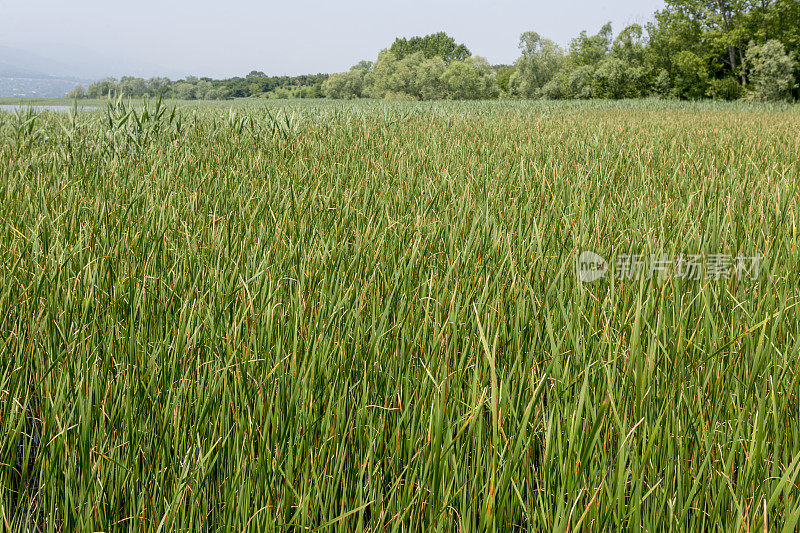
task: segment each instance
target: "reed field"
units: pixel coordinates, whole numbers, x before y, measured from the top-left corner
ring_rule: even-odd
[[[118,100],[101,110],[0,112],[0,531],[75,531],[796,531],[800,517],[800,195],[800,109],[796,106],[667,102],[258,102],[169,105]],[[704,257],[706,271],[693,280],[670,270],[633,277],[616,268],[622,257]],[[707,259],[763,256],[758,274],[709,276]],[[609,275],[584,284],[576,268],[584,250],[607,259]]]

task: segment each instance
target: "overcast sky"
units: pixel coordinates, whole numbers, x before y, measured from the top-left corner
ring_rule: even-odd
[[[275,75],[342,71],[362,59],[374,60],[379,50],[390,45],[396,36],[423,35],[443,30],[492,63],[512,63],[518,55],[517,43],[520,33],[532,30],[563,45],[583,29],[595,33],[604,22],[612,21],[616,33],[629,23],[650,21],[654,11],[663,7],[663,0],[619,0],[607,2],[588,0],[411,0],[391,2],[372,0],[287,0],[277,1],[231,0],[142,0],[122,3],[115,0],[0,0],[0,45],[26,50],[53,59],[82,65],[106,74],[167,75],[178,77],[188,73],[217,77],[243,75],[254,69]]]

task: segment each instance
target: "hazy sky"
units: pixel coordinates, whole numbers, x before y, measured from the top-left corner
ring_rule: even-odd
[[[274,75],[342,71],[362,59],[374,60],[380,49],[389,46],[396,36],[422,35],[443,30],[492,63],[511,63],[518,55],[517,42],[521,32],[533,30],[564,45],[584,28],[594,34],[605,21],[613,21],[615,32],[632,22],[649,22],[654,11],[663,7],[663,0],[618,0],[606,3],[589,0],[407,0],[402,2],[297,0],[265,1],[243,0],[142,0],[122,3],[115,0],[0,0],[0,45],[22,49],[57,60],[83,65],[108,74],[167,75],[175,77],[188,73],[218,77],[247,74],[253,68]]]

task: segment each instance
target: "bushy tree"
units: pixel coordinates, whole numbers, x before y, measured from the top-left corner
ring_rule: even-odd
[[[783,44],[773,39],[759,46],[754,44],[750,45],[747,51],[747,59],[751,72],[752,96],[757,99],[769,101],[775,101],[788,100],[792,98],[792,92],[797,86],[795,79],[795,72],[797,68],[797,62],[787,54]]]
[[[228,98],[227,93],[224,87],[218,86],[207,91],[205,95],[205,99],[210,100],[223,100]]]
[[[468,58],[462,61],[445,62],[443,58],[436,56],[427,59],[420,51],[399,59],[389,50],[384,50],[380,54],[372,70],[365,80],[369,85],[368,95],[378,98],[395,99],[404,99],[427,100],[446,98],[455,99],[477,99],[496,98],[500,92],[496,80],[496,72],[484,58]]]
[[[713,99],[718,100],[725,100],[729,101],[739,99],[742,94],[742,87],[738,80],[729,75],[721,79],[713,79],[709,81],[709,85],[707,91],[707,95]]]
[[[443,76],[448,69],[447,63],[440,57],[434,57],[421,62],[417,68],[416,76],[419,87],[420,97],[424,100],[433,100],[442,99],[447,97]],[[452,66],[459,63],[451,63]]]
[[[169,90],[169,88],[172,82],[169,78],[163,77],[152,77],[147,81],[147,85],[152,95],[159,95]]]
[[[421,53],[427,59],[435,57],[440,57],[447,63],[454,61],[462,61],[471,56],[471,53],[465,45],[457,43],[454,38],[450,37],[444,31],[439,33],[428,35],[424,37],[413,37],[409,39],[403,38],[397,38],[389,49],[399,61],[410,55]]]
[[[628,67],[624,61],[614,56],[606,56],[599,64],[594,74],[595,95],[600,98],[620,99],[625,97],[633,91]]]
[[[742,56],[740,29],[742,19],[750,0],[666,0],[666,6],[663,11],[664,21],[668,19],[673,30],[685,30],[691,28],[696,33],[702,34],[694,43],[682,38],[684,50],[690,50],[706,62],[706,67],[712,75],[719,74],[720,78],[744,75],[740,68]],[[678,32],[673,37],[679,37]]]
[[[543,98],[554,100],[565,99],[570,97],[570,93],[568,79],[570,74],[567,69],[562,69],[548,82],[541,88],[541,94]]]
[[[613,34],[611,23],[609,22],[604,25],[596,35],[589,36],[586,31],[582,31],[578,37],[573,39],[570,43],[570,55],[575,64],[579,66],[591,65],[597,65],[605,56],[610,50]]]
[[[361,97],[363,88],[364,75],[358,72],[351,71],[347,72],[332,74],[323,84],[322,89],[324,94],[327,98],[338,99],[353,99]]]
[[[140,97],[148,94],[146,83],[143,78],[128,76],[123,76],[120,80],[118,87],[119,93],[126,97]]]
[[[447,97],[452,99],[461,100],[492,99],[499,95],[499,89],[496,82],[496,75],[484,58],[477,57],[450,63],[441,78]]]
[[[678,98],[689,99],[699,99],[705,96],[708,88],[709,76],[707,65],[703,58],[688,50],[683,50],[676,53],[673,61],[674,75],[672,76],[673,84],[672,94]]]
[[[526,32],[520,38],[519,47],[522,54],[515,64],[516,70],[509,81],[510,92],[516,96],[527,98],[537,97],[541,95],[541,90],[557,73],[565,65],[565,53],[557,44],[550,40],[543,38],[535,32]]]
[[[752,98],[774,98],[760,93],[751,78],[753,63],[747,59],[747,42],[762,46],[770,40],[780,41],[788,58],[800,59],[800,0],[665,0],[665,7],[655,13],[654,20],[648,27],[649,41],[646,51],[646,60],[653,83],[662,70],[666,70],[673,83],[673,94],[681,98],[730,97],[742,93],[742,87],[734,88],[730,80],[735,78],[741,86],[747,86]],[[798,84],[800,73],[795,68],[793,84]],[[783,88],[781,98],[788,98]],[[692,75],[692,66],[696,67],[696,75]]]
[[[363,97],[365,90],[365,81],[372,67],[372,63],[363,61],[352,67],[349,72],[335,74],[331,75],[322,85],[322,92],[326,97],[336,99],[353,99]]]
[[[612,54],[629,65],[639,65],[645,63],[646,47],[648,43],[644,30],[640,24],[632,24],[623,29],[615,39],[611,48]]]
[[[209,100],[214,99],[213,97],[215,90],[215,86],[211,80],[203,79],[195,83],[196,90],[195,93],[195,99]]]
[[[425,58],[421,51],[399,59],[389,50],[384,50],[380,54],[369,77],[370,89],[370,95],[379,98],[383,98],[389,93],[402,93],[419,100],[423,95],[417,77],[417,69],[425,62]]]
[[[197,97],[197,87],[193,82],[186,80],[188,81],[182,81],[175,83],[172,87],[173,96],[178,99],[187,100],[195,100]]]
[[[666,8],[655,13],[654,22],[648,24],[649,45],[646,51],[646,63],[655,76],[653,83],[653,92],[664,97],[691,98],[699,98],[706,94],[709,62],[707,51],[704,46],[703,35],[704,28],[698,19],[689,16],[682,10],[668,4]],[[668,93],[663,92],[665,80],[670,87]]]
[[[673,95],[672,88],[672,82],[668,72],[666,69],[661,69],[654,82],[652,94],[661,98],[668,98]]]
[[[504,95],[508,95],[511,94],[510,81],[516,70],[516,66],[500,65],[495,66],[497,83],[499,88]]]
[[[87,96],[90,98],[98,98],[110,96],[116,96],[119,92],[119,88],[117,80],[114,78],[107,78],[99,82],[90,85],[87,91]]]
[[[80,85],[76,85],[72,90],[67,93],[66,97],[70,99],[80,99],[85,98],[86,94],[84,88]]]
[[[581,99],[589,99],[595,97],[594,80],[595,69],[589,65],[584,65],[578,67],[570,73],[567,82],[569,94],[574,98]]]
[[[632,24],[623,29],[614,41],[610,55],[622,61],[624,66],[625,88],[620,97],[639,97],[649,94],[652,83],[653,72],[647,61],[647,48],[650,42],[643,27],[637,24]]]

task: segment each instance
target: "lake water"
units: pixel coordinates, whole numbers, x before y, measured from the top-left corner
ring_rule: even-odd
[[[0,111],[13,112],[16,110],[24,110],[33,109],[37,111],[50,111],[58,113],[65,113],[73,109],[73,106],[51,105],[31,105],[9,104],[0,104]],[[100,108],[94,107],[78,107],[78,111],[86,111],[97,110]]]

